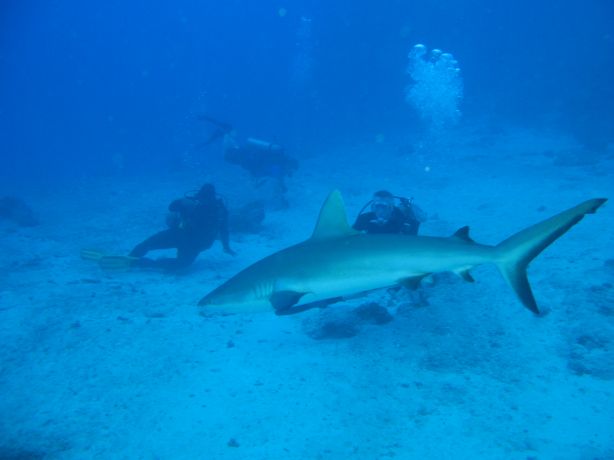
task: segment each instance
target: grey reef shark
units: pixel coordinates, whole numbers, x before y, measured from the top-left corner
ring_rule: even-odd
[[[454,272],[467,281],[474,281],[469,271],[476,266],[489,263],[495,264],[522,304],[534,314],[540,313],[527,277],[527,266],[540,253],[582,219],[585,214],[593,213],[608,200],[601,198],[589,200],[518,232],[495,246],[479,244],[471,239],[468,227],[462,227],[450,237],[415,236],[392,234],[364,234],[353,230],[348,223],[341,192],[334,190],[328,197],[322,207],[312,236],[305,241],[277,252],[258,261],[240,272],[202,298],[198,305],[203,307],[202,314],[226,314],[271,311],[279,315],[296,313],[317,306],[322,306],[377,289],[398,285],[416,288],[424,277],[440,272]]]

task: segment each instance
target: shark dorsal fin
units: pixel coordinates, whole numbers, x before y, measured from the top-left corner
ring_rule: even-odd
[[[333,190],[327,198],[322,207],[314,230],[311,239],[323,239],[344,236],[356,233],[350,226],[348,222],[344,204],[341,194],[338,190]]]
[[[464,226],[457,230],[452,236],[453,238],[457,238],[467,242],[474,243],[474,241],[469,235],[469,226]]]

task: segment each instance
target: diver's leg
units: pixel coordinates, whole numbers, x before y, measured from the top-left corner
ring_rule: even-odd
[[[185,269],[191,265],[198,256],[201,251],[211,246],[211,244],[207,245],[200,244],[192,240],[184,234],[180,234],[175,240],[175,244],[171,247],[177,247],[177,256],[174,258],[167,258],[167,257],[155,259],[141,258],[137,264],[139,266],[143,267],[161,269],[167,271],[173,271]]]
[[[201,251],[197,247],[193,246],[184,246],[177,249],[177,258],[173,260],[175,260],[175,269],[179,269],[186,268],[192,264],[196,259]]]
[[[207,236],[202,234],[197,236],[191,235],[184,235],[181,242],[178,246],[177,251],[177,257],[175,260],[175,267],[173,268],[180,269],[185,268],[191,265],[202,251],[209,249],[213,244],[215,242],[216,232]]]
[[[168,229],[157,233],[135,246],[129,255],[133,257],[143,257],[151,250],[176,248],[178,245],[178,239],[179,235],[177,231],[173,229]]]
[[[177,257],[173,258],[167,257],[155,259],[141,258],[137,264],[139,266],[143,267],[159,269],[170,272],[184,269],[190,266],[198,256],[200,252],[199,248],[194,246],[190,246],[185,244],[179,244],[177,248]]]

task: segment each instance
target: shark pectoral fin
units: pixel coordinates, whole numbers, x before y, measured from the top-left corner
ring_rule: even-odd
[[[300,292],[288,290],[281,290],[273,292],[269,299],[276,313],[278,313],[290,310],[293,306],[297,304],[300,300],[307,292]]]
[[[411,290],[417,290],[420,286],[420,284],[423,278],[424,278],[429,275],[428,274],[424,275],[423,275],[405,278],[398,280],[398,284],[399,284],[404,287]]]

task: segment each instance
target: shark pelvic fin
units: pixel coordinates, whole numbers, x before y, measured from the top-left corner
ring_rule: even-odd
[[[311,239],[325,239],[346,236],[357,232],[351,228],[348,222],[345,207],[341,193],[337,190],[333,190],[327,198],[322,207],[314,230]]]

